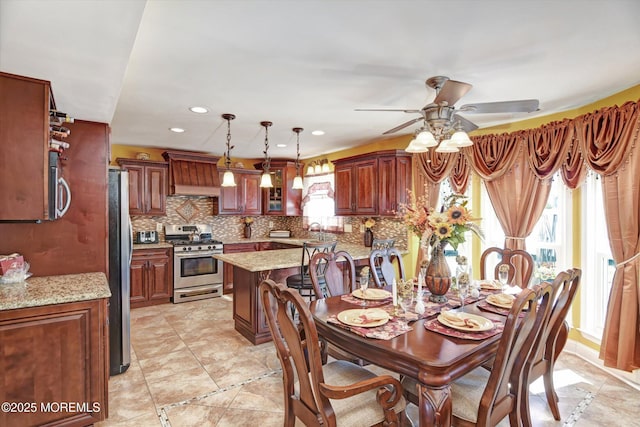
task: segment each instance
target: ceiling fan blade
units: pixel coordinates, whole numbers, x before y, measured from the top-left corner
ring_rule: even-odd
[[[384,132],[383,131],[383,135],[390,134],[396,132],[409,126],[423,119],[422,117],[417,117],[419,118],[412,119],[402,124]]]
[[[410,109],[356,109],[353,111],[373,111],[392,112],[396,112],[415,113],[420,113],[421,111],[422,110]]]
[[[478,126],[472,122],[457,114],[454,114],[453,118],[453,122],[459,121],[461,125],[465,132],[469,132],[474,130],[478,128]]]
[[[493,113],[516,112],[530,112],[537,111],[539,106],[539,100],[535,99],[524,99],[526,100],[521,100],[497,102],[466,104],[460,107],[459,111],[466,113]]]
[[[472,85],[467,83],[451,80],[446,80],[433,102],[434,103],[440,105],[445,101],[447,105],[452,106],[463,96],[472,88]]]

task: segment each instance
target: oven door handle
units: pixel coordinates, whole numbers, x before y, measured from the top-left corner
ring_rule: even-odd
[[[180,252],[176,253],[174,249],[174,256],[178,258],[190,258],[203,257],[220,254],[223,252]]]

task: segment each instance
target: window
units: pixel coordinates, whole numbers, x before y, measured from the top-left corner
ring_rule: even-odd
[[[557,175],[552,181],[552,185],[546,207],[529,237],[525,241],[527,250],[532,256],[536,264],[532,283],[542,280],[553,279],[558,273],[571,267],[572,240],[571,235],[571,193]],[[485,240],[483,244],[483,250],[490,247],[504,247],[505,235],[491,204],[486,188],[483,183],[481,204],[482,208],[482,221],[481,226],[485,234]]]
[[[615,271],[615,264],[612,257],[606,229],[601,182],[597,174],[590,174],[582,187],[582,221],[583,225],[582,238],[582,260],[583,272],[581,280],[581,331],[595,342],[599,343],[602,336],[613,275]]]
[[[309,176],[304,177],[304,184],[302,206],[303,204],[303,228],[308,229],[310,224],[314,224],[313,231],[342,231],[344,218],[335,216],[334,185],[334,173],[329,174]]]

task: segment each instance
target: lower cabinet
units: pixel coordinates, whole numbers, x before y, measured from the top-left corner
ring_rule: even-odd
[[[109,333],[107,299],[93,300],[10,310],[0,312],[0,401],[5,402],[0,415],[0,426],[81,426],[92,425],[108,417],[108,377],[109,373],[108,346]]]
[[[131,274],[131,294],[130,298],[131,308],[136,308],[151,305],[170,302],[173,292],[173,275],[172,248],[161,249],[137,249],[133,251],[132,259],[130,268]]]

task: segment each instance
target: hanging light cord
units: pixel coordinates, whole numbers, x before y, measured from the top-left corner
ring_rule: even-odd
[[[293,130],[297,135],[296,139],[297,139],[296,143],[297,155],[295,164],[296,172],[296,176],[300,176],[300,164],[299,160],[300,160],[299,139],[299,135],[302,130],[303,132],[303,128],[293,128]]]
[[[263,171],[267,173],[269,172],[270,168],[270,157],[268,157],[268,150],[269,146],[268,139],[268,127],[272,125],[272,123],[271,122],[267,122],[261,122],[261,123],[265,128],[265,149],[263,152],[265,156],[265,159],[263,163]]]
[[[231,114],[226,114],[222,116],[227,120],[228,127],[227,136],[227,140],[226,144],[227,150],[225,156],[225,164],[227,169],[230,169],[231,162],[230,155],[230,150],[235,147],[230,146],[231,138],[230,125],[230,121],[235,118],[235,116]]]

